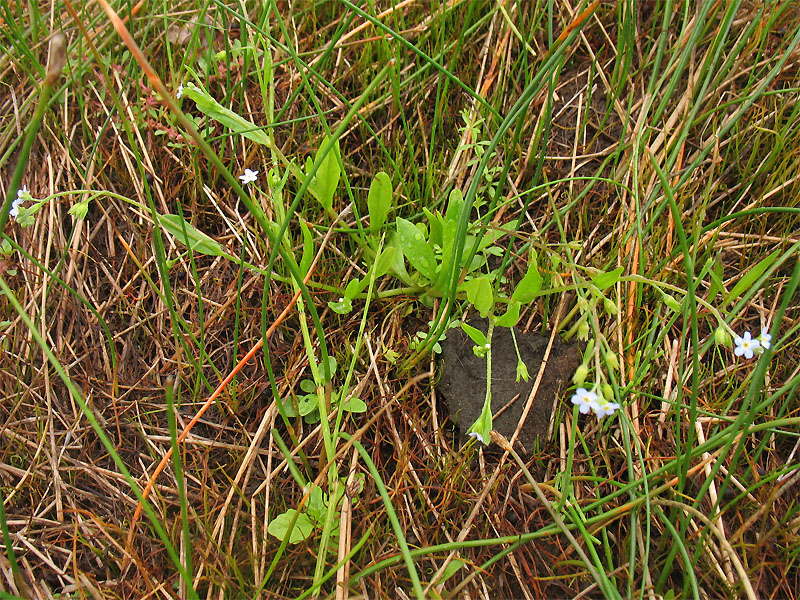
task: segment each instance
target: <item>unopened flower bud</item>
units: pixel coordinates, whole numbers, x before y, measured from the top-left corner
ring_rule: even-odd
[[[585,320],[579,324],[577,334],[579,339],[583,340],[587,340],[590,332],[590,328],[588,322]]]
[[[732,344],[732,340],[730,335],[727,330],[724,326],[720,325],[715,331],[714,336],[716,344],[722,346],[730,347]]]
[[[572,380],[575,385],[582,386],[584,382],[590,371],[587,365],[581,364],[576,370],[574,374]]]
[[[602,394],[603,396],[606,400],[613,399],[614,397],[614,391],[611,385],[606,383],[601,386],[602,390]]]
[[[519,382],[522,378],[522,380],[527,382],[530,377],[526,364],[520,359],[517,364],[516,375],[516,382]]]
[[[615,371],[619,371],[620,365],[619,360],[616,354],[612,352],[610,352],[605,355],[605,361],[609,368]]]
[[[607,298],[604,298],[604,308],[608,315],[615,315],[619,313],[617,305],[611,300]]]
[[[681,304],[672,296],[664,293],[663,299],[664,303],[672,310],[675,312],[681,312]]]

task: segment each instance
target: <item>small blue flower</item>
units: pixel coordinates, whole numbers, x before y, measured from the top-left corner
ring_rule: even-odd
[[[18,190],[17,194],[17,198],[12,201],[11,207],[9,211],[9,215],[16,220],[18,219],[22,206],[24,202],[33,199],[26,185],[22,187],[24,188]]]
[[[576,392],[571,399],[572,403],[579,406],[579,409],[582,414],[587,414],[591,411],[596,411],[599,406],[598,395],[593,391],[589,391],[584,388],[578,388]]]
[[[620,404],[612,402],[607,402],[603,401],[605,402],[600,403],[596,409],[595,408],[595,413],[599,421],[605,416],[610,416],[614,414],[620,408]]]
[[[468,433],[469,437],[477,439],[482,443],[486,445],[488,444],[483,438],[483,437],[480,432],[475,431],[473,431]]]
[[[245,185],[256,181],[259,171],[254,171],[249,169],[245,169],[244,174],[239,176],[239,178],[242,182],[243,185]]]
[[[734,341],[736,346],[734,352],[736,356],[743,356],[747,359],[752,359],[755,352],[761,348],[761,344],[758,338],[752,339],[750,331],[744,333],[743,337],[737,336]],[[770,343],[768,339],[766,343]]]
[[[768,328],[763,328],[760,336],[755,339],[760,343],[761,348],[768,349],[771,347],[771,343],[772,337],[769,333]]]

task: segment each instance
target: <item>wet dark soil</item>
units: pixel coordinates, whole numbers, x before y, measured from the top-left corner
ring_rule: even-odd
[[[527,367],[531,379],[516,381],[517,356],[509,328],[497,327],[493,331],[492,348],[492,405],[494,429],[510,439],[516,429],[538,373],[549,341],[549,334],[523,333],[513,328],[520,354]],[[441,374],[437,390],[447,401],[452,419],[459,429],[462,442],[466,441],[466,432],[481,413],[486,393],[486,359],[475,355],[472,349],[475,344],[459,327],[448,331],[447,338],[443,341],[439,367]],[[577,344],[567,344],[556,338],[546,364],[543,377],[518,440],[526,450],[533,448],[537,439],[544,440],[550,424],[554,401],[563,394],[575,370],[580,363],[580,354]],[[487,319],[474,319],[468,323],[486,333],[488,326]],[[510,403],[498,416],[498,411]]]

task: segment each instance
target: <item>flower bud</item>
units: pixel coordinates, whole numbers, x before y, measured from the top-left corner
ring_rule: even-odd
[[[589,323],[584,319],[579,325],[577,334],[579,339],[583,340],[587,340],[589,336],[590,330]]]
[[[602,396],[608,401],[614,398],[614,391],[611,385],[606,383],[601,386],[602,392]]]
[[[619,360],[617,356],[614,352],[608,352],[605,356],[606,363],[609,368],[615,371],[619,371],[620,365]]]
[[[517,364],[516,375],[516,382],[520,382],[520,379],[527,382],[530,377],[526,364],[520,359]]]
[[[603,301],[605,311],[610,315],[615,315],[619,313],[617,305],[611,300],[605,297]]]
[[[79,219],[83,219],[87,216],[89,203],[88,200],[78,202],[71,207],[68,212],[72,215]]]
[[[663,298],[664,303],[672,310],[675,312],[680,312],[682,307],[680,303],[672,296],[664,293]]]
[[[732,340],[730,335],[727,330],[724,326],[720,325],[715,331],[714,336],[716,344],[722,346],[730,347],[732,344]]]
[[[572,380],[575,385],[582,386],[584,382],[590,371],[589,367],[585,364],[581,364],[576,370],[574,374]]]

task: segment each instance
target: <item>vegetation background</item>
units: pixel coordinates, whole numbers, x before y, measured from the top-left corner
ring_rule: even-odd
[[[800,170],[800,9],[796,2],[379,0],[134,2],[0,2],[0,180],[6,216],[22,184],[31,192],[21,219],[6,222],[0,264],[0,495],[0,596],[40,598],[335,598],[794,597],[800,586],[798,281]],[[408,264],[408,282],[373,270],[379,240],[389,243],[398,216],[418,225],[446,208],[452,189],[463,191],[470,234],[495,232],[497,252],[484,265],[500,300],[533,264],[542,277],[541,293],[523,309],[519,328],[584,338],[585,378],[623,408],[600,421],[559,397],[551,436],[521,456],[490,446],[459,444],[447,406],[435,393],[436,357],[415,333],[474,313],[462,291],[436,295]],[[190,96],[165,102],[193,81],[225,108],[255,124],[267,141],[211,117]],[[322,147],[340,162],[341,177],[327,207],[308,171]],[[389,176],[392,202],[385,226],[370,230],[369,189],[381,170]],[[771,347],[751,360],[733,355],[732,335],[772,333]],[[45,84],[48,41],[59,30],[66,35],[64,75]],[[275,401],[303,396],[313,410],[332,411],[321,423],[280,413]],[[254,346],[258,352],[234,376],[180,444],[177,438],[219,384]],[[280,518],[306,525],[291,538],[272,534]],[[249,168],[260,174],[243,189],[236,178]],[[150,481],[154,482],[141,520],[136,509]],[[345,285],[357,278],[365,285],[349,298]],[[322,372],[328,354],[337,361],[337,374]],[[466,228],[453,243],[465,247]]]

